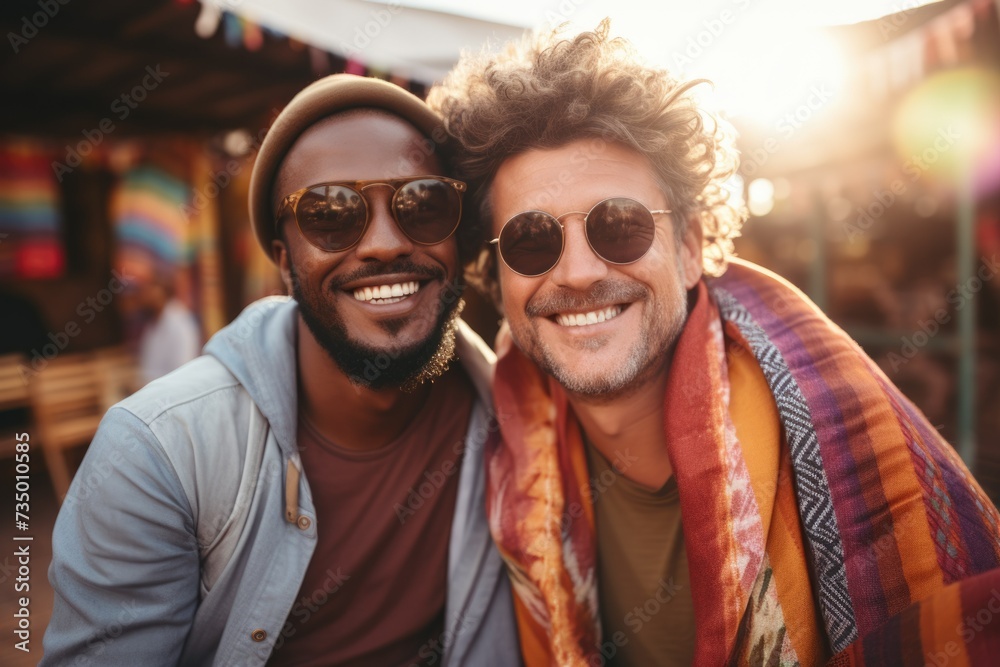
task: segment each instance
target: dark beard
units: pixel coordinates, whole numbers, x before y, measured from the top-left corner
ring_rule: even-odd
[[[389,388],[399,388],[409,392],[424,382],[440,376],[446,371],[454,353],[458,317],[464,304],[460,297],[465,287],[460,277],[453,283],[446,283],[446,289],[437,301],[436,321],[431,334],[423,341],[409,348],[393,349],[375,348],[349,338],[343,319],[337,310],[318,306],[303,289],[293,264],[290,268],[293,296],[298,303],[300,313],[307,327],[328,355],[353,384],[377,391]],[[397,272],[427,273],[428,269],[422,269],[404,260],[368,272],[373,276]],[[384,323],[384,328],[392,334],[398,333],[406,320],[391,320]],[[443,274],[432,277],[443,279]]]

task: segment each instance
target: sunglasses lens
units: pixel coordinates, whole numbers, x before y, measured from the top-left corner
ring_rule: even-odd
[[[432,179],[418,179],[404,184],[397,191],[393,199],[394,214],[401,227],[410,239],[420,244],[434,244],[444,241],[455,231],[461,216],[461,193],[448,183]]]
[[[502,229],[499,240],[499,248],[503,260],[513,271],[526,276],[537,276],[545,273],[555,265],[561,255],[563,239],[562,230],[557,220],[547,213],[539,211],[528,211],[517,215],[508,221]]]
[[[364,230],[367,217],[367,206],[361,194],[347,186],[333,185],[322,185],[309,190],[301,197],[296,208],[296,215],[301,232],[312,244],[327,251],[336,251],[345,249],[357,242]]]
[[[593,249],[607,261],[620,264],[625,264],[637,261],[648,251],[652,244],[655,234],[655,224],[651,213],[643,204],[628,198],[613,198],[600,203],[591,210],[587,220],[587,235]]]

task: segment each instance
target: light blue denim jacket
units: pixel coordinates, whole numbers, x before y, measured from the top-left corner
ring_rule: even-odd
[[[256,302],[208,342],[202,356],[124,400],[107,413],[62,506],[55,527],[49,577],[55,592],[53,615],[44,638],[44,665],[264,665],[278,638],[294,634],[298,616],[289,617],[316,543],[315,512],[306,475],[301,473],[296,446],[297,407],[295,337],[297,306],[291,299],[274,297]],[[444,636],[423,646],[421,656],[433,664],[499,666],[521,664],[509,584],[488,529],[484,500],[483,445],[493,427],[489,389],[493,352],[462,322],[456,352],[479,393],[470,422],[450,540]],[[331,572],[331,591],[340,573]]]

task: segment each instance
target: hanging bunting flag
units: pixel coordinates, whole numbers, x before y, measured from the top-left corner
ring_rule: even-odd
[[[359,61],[352,58],[348,58],[345,68],[346,73],[362,76],[367,76],[366,67]]]
[[[260,27],[264,34],[269,37],[275,40],[287,39],[290,44],[293,40],[282,32],[274,28],[265,25],[261,25]]]
[[[946,67],[954,65],[959,62],[959,57],[958,46],[955,40],[955,36],[948,22],[939,20],[932,22],[928,29],[929,37],[928,42],[933,44],[937,57],[937,64]]]
[[[252,52],[260,50],[263,44],[263,34],[260,27],[256,24],[249,21],[243,20],[243,42],[246,49]]]
[[[277,39],[285,39],[289,48],[294,51],[308,50],[310,66],[313,76],[319,77],[336,72],[345,72],[361,76],[370,76],[390,81],[422,98],[426,93],[426,85],[408,78],[404,73],[394,72],[384,67],[367,65],[359,60],[328,52],[268,26],[263,26],[224,9],[208,0],[203,0],[194,27],[196,34],[203,39],[209,39],[217,33],[221,24],[225,43],[231,48],[243,47],[249,51],[256,52],[263,48],[265,34]],[[191,0],[175,0],[181,4],[193,4]]]
[[[201,5],[201,9],[195,23],[195,31],[198,36],[204,39],[212,37],[216,32],[222,17],[222,13],[220,9],[214,5],[205,3]]]
[[[313,75],[318,78],[330,73],[330,65],[327,53],[321,49],[310,45],[308,48],[310,63]]]
[[[868,54],[866,72],[868,88],[878,97],[884,97],[894,92],[904,90],[936,68],[953,66],[972,61],[974,57],[973,45],[977,16],[980,12],[988,14],[995,12],[992,0],[970,0],[950,8],[918,28],[906,33]]]
[[[224,12],[223,17],[224,35],[227,45],[232,48],[236,48],[242,44],[242,29],[239,18],[235,15],[228,12]]]

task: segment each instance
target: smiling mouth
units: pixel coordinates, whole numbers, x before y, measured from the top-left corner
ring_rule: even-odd
[[[555,322],[560,325],[566,327],[577,327],[600,323],[610,320],[618,316],[625,309],[620,305],[614,305],[601,309],[582,313],[556,314],[554,317]]]
[[[354,288],[352,292],[355,300],[375,305],[385,305],[400,302],[417,293],[422,285],[416,281],[403,282]]]

